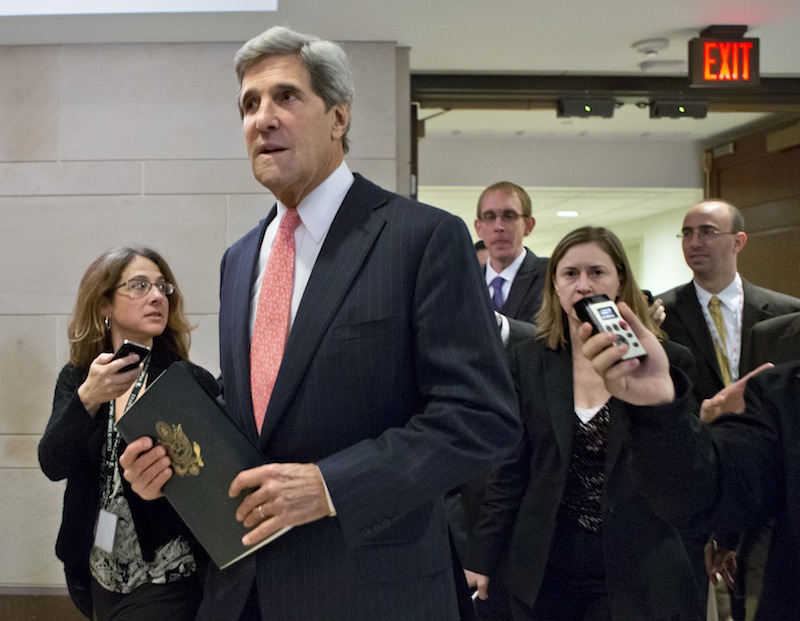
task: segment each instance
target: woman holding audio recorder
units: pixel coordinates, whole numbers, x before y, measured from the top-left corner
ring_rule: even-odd
[[[202,595],[201,575],[206,556],[166,499],[149,502],[140,499],[122,478],[117,458],[125,448],[115,424],[144,389],[171,363],[188,360],[190,326],[184,314],[183,299],[173,274],[163,257],[153,249],[121,247],[106,251],[89,266],[81,281],[69,327],[70,359],[60,373],[55,390],[52,413],[39,446],[39,459],[43,472],[52,480],[67,479],[61,527],[56,544],[56,554],[64,563],[67,584],[74,603],[83,613],[100,621],[170,619],[176,621],[193,620]],[[207,371],[190,364],[201,385],[214,395],[218,391],[215,379]],[[143,345],[150,351],[138,349],[135,344]]]
[[[525,432],[517,452],[491,473],[483,500],[479,522],[472,532],[464,564],[469,584],[478,588],[478,597],[485,598],[491,576],[502,575],[510,593],[514,621],[612,621],[700,620],[702,598],[680,533],[655,515],[635,487],[625,442],[628,432],[619,402],[610,396],[601,379],[581,352],[577,332],[584,320],[577,309],[591,300],[599,318],[619,324],[612,300],[624,300],[653,332],[660,334],[633,275],[621,242],[609,229],[584,226],[566,235],[555,247],[548,265],[542,305],[536,320],[537,336],[511,348],[509,360]],[[694,365],[689,351],[680,345],[664,343],[672,363],[690,374]],[[631,341],[628,353],[645,353]]]

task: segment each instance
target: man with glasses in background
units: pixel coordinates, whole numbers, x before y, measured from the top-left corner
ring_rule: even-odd
[[[488,186],[479,196],[475,226],[478,237],[484,242],[489,254],[485,269],[485,277],[488,290],[501,330],[502,341],[508,345],[533,334],[533,323],[540,306],[548,258],[538,257],[523,245],[524,238],[530,234],[535,226],[530,197],[522,187],[507,181],[502,181]]]
[[[719,199],[707,199],[687,211],[680,234],[685,261],[694,274],[692,282],[677,287],[660,295],[666,310],[666,317],[662,326],[670,339],[688,347],[695,355],[696,375],[692,379],[698,404],[714,395],[750,371],[747,367],[748,353],[741,348],[748,347],[750,332],[755,324],[762,320],[800,310],[800,299],[756,286],[741,278],[737,270],[737,258],[747,241],[742,213],[732,204]],[[721,619],[727,618],[727,603],[718,599]],[[732,611],[735,619],[745,619],[735,600]]]
[[[521,186],[502,180],[485,188],[478,199],[475,228],[481,244],[488,250],[488,259],[484,266],[485,281],[504,344],[508,347],[519,341],[534,336],[534,320],[541,304],[542,292],[546,276],[548,259],[539,257],[523,246],[524,238],[531,233],[535,225],[530,196]],[[450,524],[457,542],[461,543],[467,540],[478,519],[486,481],[486,471],[457,489],[460,501],[455,507],[451,506]],[[511,621],[511,615],[506,588],[499,576],[491,580],[488,600],[474,600],[477,621]],[[474,587],[477,577],[467,573],[468,583]]]

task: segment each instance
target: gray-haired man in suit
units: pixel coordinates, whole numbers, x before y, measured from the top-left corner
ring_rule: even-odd
[[[243,129],[254,175],[278,200],[263,220],[225,253],[222,264],[219,319],[221,380],[227,414],[261,449],[265,465],[240,473],[231,484],[230,496],[244,495],[237,516],[243,524],[244,544],[253,544],[290,525],[292,530],[224,571],[210,567],[198,620],[296,621],[452,621],[458,618],[453,569],[443,503],[445,492],[504,456],[516,444],[520,431],[511,381],[466,226],[457,217],[381,189],[348,169],[345,160],[353,87],[348,63],[341,46],[277,26],[246,43],[236,58]],[[278,230],[294,235],[295,254],[288,337],[266,411],[254,411],[250,380],[262,377],[251,360],[251,340],[260,304],[259,292]],[[134,489],[145,497],[155,497],[171,474],[163,450],[143,438],[131,444],[121,460]],[[293,234],[278,226],[294,210],[290,220],[301,220]]]

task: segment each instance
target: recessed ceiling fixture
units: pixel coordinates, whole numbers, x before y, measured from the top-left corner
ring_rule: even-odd
[[[572,218],[579,217],[581,212],[569,210],[567,211],[557,211],[556,214],[558,217],[567,218]]]
[[[660,73],[679,74],[684,75],[688,74],[688,65],[687,61],[681,60],[648,60],[640,63],[639,66],[642,71],[648,73]]]
[[[650,39],[646,39],[635,42],[632,46],[636,51],[643,54],[649,58],[653,58],[657,56],[659,52],[668,48],[670,43],[668,39],[664,38],[652,38]]]

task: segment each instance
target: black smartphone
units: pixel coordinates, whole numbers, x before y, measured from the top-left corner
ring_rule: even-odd
[[[623,359],[645,356],[646,352],[629,326],[621,316],[615,302],[611,300],[604,294],[584,298],[575,303],[574,307],[579,318],[583,321],[592,324],[595,333],[606,331],[616,333],[616,344],[627,344],[629,348]]]
[[[126,366],[119,370],[120,373],[129,371],[134,369],[150,355],[150,348],[146,346],[126,339],[114,355],[113,360],[125,357],[132,353],[137,353],[141,358],[136,362]]]

